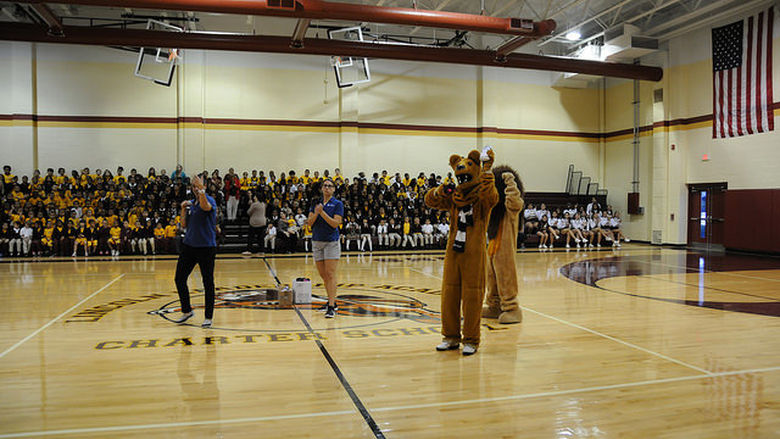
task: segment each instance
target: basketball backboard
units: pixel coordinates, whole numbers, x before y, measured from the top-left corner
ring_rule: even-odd
[[[351,86],[355,84],[370,82],[370,71],[367,58],[357,57],[350,57],[332,56],[331,61],[336,77],[338,87],[343,88]],[[346,28],[329,30],[328,35],[329,39],[334,39],[352,41],[363,41],[362,29],[359,26]]]
[[[165,86],[170,86],[175,71],[176,61],[180,56],[178,49],[172,48],[150,47],[141,47],[139,53],[134,75],[143,79],[150,80],[157,84]],[[150,19],[147,24],[147,30],[174,32],[184,32],[182,28],[159,21]]]

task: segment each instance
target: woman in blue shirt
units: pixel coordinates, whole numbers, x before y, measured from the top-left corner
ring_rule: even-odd
[[[174,322],[183,323],[193,316],[187,280],[197,263],[200,267],[205,293],[205,313],[202,327],[207,328],[212,326],[215,298],[214,273],[216,250],[216,217],[217,205],[215,200],[206,193],[204,184],[200,177],[194,176],[191,183],[195,199],[182,202],[181,207],[181,219],[182,227],[186,228],[186,234],[182,242],[181,250],[176,268],[175,281],[179,296],[183,315]]]
[[[325,285],[328,297],[328,302],[325,308],[325,318],[335,318],[336,304],[336,271],[340,253],[339,226],[342,222],[344,211],[343,203],[334,197],[335,185],[333,179],[327,178],[321,183],[321,189],[323,196],[322,202],[312,206],[309,212],[307,224],[312,227],[312,238],[313,256],[319,273]]]

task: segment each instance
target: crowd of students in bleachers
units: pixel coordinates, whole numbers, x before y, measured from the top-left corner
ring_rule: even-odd
[[[621,229],[622,221],[618,212],[613,210],[608,204],[604,210],[595,198],[586,206],[568,204],[564,209],[556,208],[551,212],[543,202],[537,207],[530,202],[522,213],[525,225],[524,230],[525,234],[539,236],[539,249],[552,249],[556,243],[565,244],[565,248],[571,248],[573,242],[576,248],[589,247],[601,247],[602,240],[612,243],[612,247],[621,247],[620,241],[629,242],[630,240],[623,233]]]
[[[180,166],[170,173],[152,168],[144,175],[132,168],[127,176],[121,166],[115,171],[86,168],[67,174],[65,168],[49,169],[43,174],[36,170],[31,177],[14,175],[10,166],[5,166],[0,184],[3,206],[0,217],[0,256],[150,255],[177,252],[182,233],[179,215],[181,202],[191,198],[188,176]],[[337,168],[334,173],[304,170],[303,175],[259,171],[243,172],[240,177],[232,168],[223,177],[218,170],[199,173],[207,183],[207,190],[218,202],[218,244],[224,242],[223,228],[227,224],[247,224],[252,203],[261,203],[265,212],[263,225],[248,244],[247,251],[288,252],[311,249],[311,229],[305,224],[309,209],[319,197],[319,183],[325,178],[331,178],[337,186],[336,197],[344,202],[345,212],[341,233],[344,250],[372,251],[378,249],[444,248],[449,230],[449,214],[426,207],[422,198],[428,189],[443,184],[454,184],[452,173],[445,176],[419,174],[414,178],[408,174],[377,172],[368,177],[362,172],[352,179],[344,177]],[[539,236],[541,249],[551,247],[555,241],[566,239],[567,248],[572,240],[578,245],[588,243],[600,246],[602,239],[611,240],[616,246],[623,237],[619,229],[620,217],[609,209],[575,207],[551,214],[542,204],[538,210],[530,203],[522,214],[525,219],[525,233],[519,237]]]

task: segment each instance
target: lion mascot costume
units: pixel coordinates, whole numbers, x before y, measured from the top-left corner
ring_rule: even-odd
[[[446,248],[441,298],[442,328],[443,342],[435,348],[440,351],[455,350],[463,342],[462,355],[471,355],[475,353],[480,341],[481,314],[485,288],[486,256],[486,232],[489,215],[499,196],[496,190],[494,174],[490,171],[495,157],[491,148],[487,147],[481,153],[474,149],[465,157],[455,154],[450,157],[449,163],[454,172],[457,184],[454,188],[450,185],[442,185],[428,191],[425,196],[425,204],[432,208],[450,212],[451,224]],[[463,326],[461,338],[461,307],[463,312]]]
[[[488,318],[497,318],[500,324],[520,323],[522,319],[522,311],[517,300],[518,286],[515,260],[520,213],[524,206],[524,192],[523,185],[515,170],[507,166],[496,166],[492,171],[494,175],[499,199],[498,203],[493,207],[488,225],[487,300],[481,316]]]

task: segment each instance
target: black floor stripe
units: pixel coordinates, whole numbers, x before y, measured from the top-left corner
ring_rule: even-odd
[[[326,348],[320,340],[314,337],[315,342],[337,377],[352,401],[367,424],[377,439],[384,439],[386,438],[379,427],[346,378]],[[312,327],[297,307],[293,308],[309,333],[314,335],[315,333]],[[276,273],[270,265],[264,256],[263,260],[274,279],[278,287],[282,284]]]

